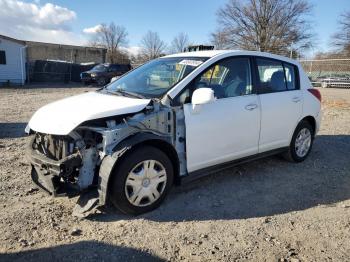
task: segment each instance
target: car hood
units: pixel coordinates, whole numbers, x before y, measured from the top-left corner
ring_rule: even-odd
[[[90,71],[86,71],[82,73],[89,73],[87,74],[95,73],[96,74],[103,73],[106,71],[94,70],[88,70]]]
[[[112,116],[139,112],[143,109],[150,103],[150,99],[144,99],[132,98],[97,92],[89,92],[83,94],[63,99],[49,104],[39,109],[31,118],[26,129],[27,132],[29,128],[37,132],[58,135],[67,135],[75,128],[85,121]]]

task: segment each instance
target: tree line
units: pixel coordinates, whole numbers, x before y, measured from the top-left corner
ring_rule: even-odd
[[[313,32],[311,19],[313,6],[306,0],[228,0],[228,2],[217,11],[217,29],[210,34],[209,44],[214,45],[216,49],[236,49],[262,51],[288,56],[295,58],[302,56],[305,51],[316,46],[315,36]],[[125,47],[128,42],[128,32],[124,26],[112,24],[102,24],[91,42],[92,46],[99,46],[107,49],[107,60],[112,63],[118,63],[122,62],[139,64],[166,54],[182,52],[191,42],[187,33],[183,32],[176,35],[169,45],[164,42],[157,32],[149,31],[142,37],[138,54],[130,54]],[[331,52],[315,55],[319,57],[350,56],[350,10],[341,15],[338,22],[339,27],[332,37],[331,45],[336,48]]]

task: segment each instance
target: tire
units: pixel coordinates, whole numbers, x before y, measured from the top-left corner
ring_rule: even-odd
[[[114,206],[124,213],[131,215],[137,215],[151,211],[157,208],[163,202],[173,183],[174,173],[172,163],[165,153],[154,147],[146,146],[138,148],[126,155],[112,172],[112,182],[109,188],[110,195],[110,199]],[[149,175],[144,175],[147,171]],[[153,170],[151,167],[153,162]],[[144,167],[148,165],[148,169]]]
[[[100,77],[102,78],[97,79],[97,84],[98,86],[102,86],[106,85],[107,82],[105,78],[104,77]]]
[[[291,162],[301,162],[305,160],[308,156],[311,151],[313,143],[314,137],[314,131],[310,123],[306,121],[301,121],[295,130],[289,147],[288,151],[284,154],[283,155],[285,159]],[[305,131],[307,136],[310,135],[310,139],[309,143],[305,138],[305,146],[305,150],[301,150],[303,144],[301,143],[298,147],[297,145],[299,136],[305,134]]]

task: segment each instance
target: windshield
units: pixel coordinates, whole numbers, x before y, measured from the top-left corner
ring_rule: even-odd
[[[105,66],[101,64],[99,65],[97,65],[92,68],[91,71],[106,71],[106,66]]]
[[[135,94],[147,98],[153,98],[160,97],[166,93],[166,92],[180,81],[206,60],[209,58],[197,57],[176,57],[174,58],[162,58],[151,61],[139,67],[122,77],[108,85],[105,89],[110,92],[117,92]]]

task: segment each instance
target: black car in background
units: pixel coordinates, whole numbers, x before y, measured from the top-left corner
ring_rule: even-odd
[[[85,72],[82,72],[80,76],[81,80],[84,84],[96,83],[101,86],[106,84],[110,82],[110,81],[113,77],[120,76],[132,69],[131,65],[129,64],[114,64],[104,63],[106,64],[101,64],[97,65],[90,70]]]

